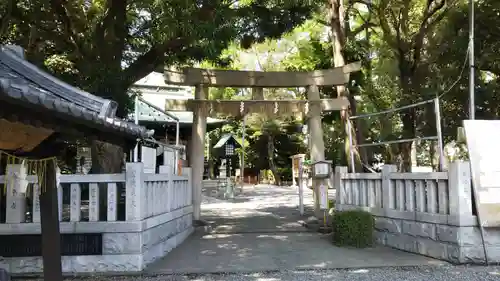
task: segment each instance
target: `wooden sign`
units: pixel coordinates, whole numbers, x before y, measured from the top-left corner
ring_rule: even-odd
[[[472,179],[479,219],[483,227],[500,227],[500,147],[497,145],[500,140],[500,121],[494,120],[466,120],[464,123],[465,132],[471,168]]]
[[[293,168],[294,174],[298,175],[299,173],[299,164],[300,158],[293,158]]]
[[[326,185],[322,184],[319,187],[319,197],[320,209],[324,209],[322,210],[328,209],[328,188]]]

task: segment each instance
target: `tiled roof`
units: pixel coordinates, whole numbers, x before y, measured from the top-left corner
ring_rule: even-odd
[[[233,134],[227,133],[229,134],[226,134],[222,135],[218,142],[215,144],[213,148],[220,148],[226,144],[230,139],[234,139],[237,147],[241,147],[241,145],[238,140],[237,141]]]
[[[116,117],[115,116],[116,110],[118,106],[116,102],[98,97],[72,86],[48,74],[22,58],[12,47],[4,46],[0,46],[0,100],[20,102],[32,107],[41,107],[57,113],[81,120],[83,124],[91,122],[107,131],[115,131],[127,134],[131,137],[147,137],[147,132],[146,128]]]

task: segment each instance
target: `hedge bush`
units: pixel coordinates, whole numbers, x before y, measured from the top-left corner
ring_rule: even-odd
[[[370,212],[358,210],[353,210],[349,211],[341,211],[335,213],[333,221],[333,241],[336,246],[349,246],[358,248],[373,247],[374,236],[373,238],[374,226],[374,219]]]

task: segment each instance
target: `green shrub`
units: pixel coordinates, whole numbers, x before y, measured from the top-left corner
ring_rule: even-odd
[[[369,247],[373,245],[374,218],[369,212],[358,210],[353,210],[349,211],[343,211],[335,213],[333,221],[333,241],[336,246],[350,246],[360,248]]]
[[[329,208],[333,209],[332,208],[334,209],[335,207],[335,203],[336,203],[335,199],[329,199],[329,206],[328,204]]]

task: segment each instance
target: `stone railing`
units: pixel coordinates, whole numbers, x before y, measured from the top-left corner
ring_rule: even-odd
[[[203,180],[202,185],[202,192],[207,196],[218,198],[222,198],[229,199],[234,198],[234,196],[238,194],[240,190],[240,185],[229,178],[221,178],[219,179]]]
[[[449,172],[415,173],[397,173],[395,167],[391,165],[385,165],[381,173],[347,173],[347,167],[337,167],[334,182],[337,189],[336,204],[337,211],[359,209],[370,212],[375,216],[376,224],[376,239],[378,243],[399,249],[457,263],[479,263],[484,262],[485,258],[480,232],[472,206],[472,199],[471,176],[469,162],[456,162],[450,164]],[[500,231],[496,229],[485,229],[485,241],[489,261],[500,261]]]
[[[141,271],[147,265],[164,256],[184,240],[193,231],[192,222],[192,188],[190,168],[184,168],[182,176],[171,174],[153,174],[145,173],[143,163],[126,163],[126,173],[120,174],[75,175],[58,175],[58,196],[60,228],[63,237],[62,241],[63,255],[63,272],[78,272]],[[36,175],[22,175],[23,168],[13,165],[7,169],[16,170],[16,183],[8,176],[0,176],[0,191],[5,187],[7,192],[1,194],[0,207],[0,239],[7,237],[25,237],[29,243],[24,248],[14,249],[0,247],[0,267],[4,267],[12,273],[33,273],[42,271],[42,264],[36,236],[41,234],[39,191]],[[31,243],[29,238],[36,242]]]
[[[191,205],[190,168],[185,169],[185,175],[181,176],[170,174],[153,174],[143,173],[135,167],[137,163],[128,163],[126,172],[122,174],[92,174],[82,175],[64,174],[58,175],[58,193],[59,215],[60,221],[81,222],[88,221],[92,222],[105,221],[131,221],[150,217]],[[37,177],[33,175],[25,175],[25,184],[8,184],[5,196],[5,205],[0,210],[0,218],[5,211],[5,219],[0,219],[0,223],[40,223],[40,203],[38,197],[40,190]],[[10,181],[6,175],[0,175],[0,188],[5,187],[5,181]],[[18,165],[12,165],[12,169],[19,169]]]

